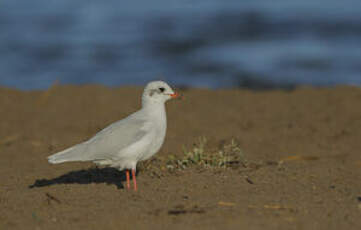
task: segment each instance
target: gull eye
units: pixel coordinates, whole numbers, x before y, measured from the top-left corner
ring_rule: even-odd
[[[161,93],[162,91],[162,94],[165,90],[165,88],[161,87],[159,89]]]

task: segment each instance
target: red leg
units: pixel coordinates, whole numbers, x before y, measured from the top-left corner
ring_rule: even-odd
[[[129,170],[126,170],[126,174],[127,186],[128,191],[130,188],[130,177]]]
[[[134,169],[132,171],[132,177],[134,185],[134,191],[137,191],[136,174],[136,173]]]

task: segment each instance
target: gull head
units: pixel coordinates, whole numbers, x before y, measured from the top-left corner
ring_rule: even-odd
[[[144,89],[142,97],[142,102],[143,106],[147,104],[163,104],[168,100],[174,98],[178,98],[179,94],[174,92],[170,86],[165,82],[161,81],[153,81],[148,83]]]

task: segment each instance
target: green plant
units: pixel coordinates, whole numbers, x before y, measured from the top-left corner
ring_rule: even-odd
[[[168,169],[172,170],[177,169],[185,169],[192,166],[196,166],[206,168],[224,168],[228,167],[232,165],[237,165],[241,164],[244,166],[246,162],[242,151],[237,142],[233,138],[229,144],[225,144],[219,149],[215,150],[207,149],[207,139],[204,137],[200,137],[194,145],[192,149],[188,150],[183,146],[183,154],[180,158],[173,155],[169,155],[168,160],[166,164]]]

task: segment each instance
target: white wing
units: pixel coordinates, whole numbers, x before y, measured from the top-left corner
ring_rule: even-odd
[[[49,163],[58,163],[70,161],[82,161],[103,160],[120,158],[122,149],[142,139],[147,133],[145,129],[146,120],[145,120],[141,110],[124,119],[114,123],[99,132],[93,137],[87,141],[79,144],[48,157]]]

